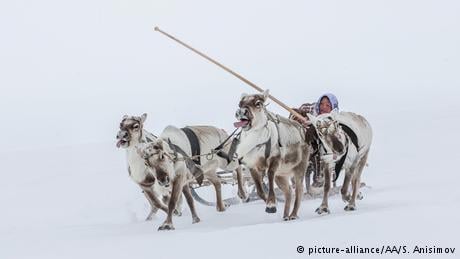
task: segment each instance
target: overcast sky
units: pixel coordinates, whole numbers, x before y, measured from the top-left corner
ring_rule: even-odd
[[[255,92],[238,79],[153,30],[156,25],[233,69],[291,106],[315,100],[325,91],[337,94],[342,110],[350,110],[366,115],[370,121],[378,115],[390,116],[404,112],[432,110],[448,112],[459,107],[456,103],[459,97],[460,77],[460,2],[452,0],[385,0],[379,1],[359,0],[343,1],[339,0],[313,1],[165,1],[91,0],[69,1],[47,0],[17,0],[0,2],[0,109],[2,120],[0,134],[4,137],[0,151],[47,146],[73,145],[78,143],[114,141],[118,123],[124,114],[138,115],[148,112],[147,128],[156,133],[169,124],[180,126],[195,124],[211,124],[230,130],[241,92]],[[285,114],[278,106],[271,104],[270,109]]]

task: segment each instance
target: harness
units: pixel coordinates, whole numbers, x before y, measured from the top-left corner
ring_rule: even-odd
[[[347,143],[346,144],[347,147],[344,154],[336,163],[335,166],[335,178],[333,180],[335,183],[338,178],[340,173],[343,166],[348,153],[348,138],[346,138]]]
[[[168,137],[168,144],[170,148],[174,151],[174,161],[179,161],[177,153],[181,154],[184,158],[184,159],[186,166],[192,174],[197,181],[200,186],[203,182],[204,178],[204,176],[202,172],[197,166],[197,165],[194,160],[193,160],[187,155],[185,151],[178,146],[172,143],[170,139]]]
[[[217,147],[213,150],[218,156],[223,158],[226,159],[227,163],[230,164],[233,159],[235,155],[236,149],[237,147],[240,142],[239,138],[241,134],[241,132],[237,134],[235,138],[232,140],[230,148],[228,154],[223,151],[222,149],[225,145],[225,144],[235,133],[238,128],[228,137],[228,138]]]
[[[267,109],[264,108],[264,111],[266,115],[268,120],[273,122],[275,125],[276,129],[278,133],[278,146],[281,147],[282,147],[281,141],[281,137],[279,133],[280,132],[279,127],[280,120],[278,116],[278,115],[273,116],[273,115],[268,112]]]
[[[181,128],[181,129],[186,135],[188,139],[191,146],[191,153],[193,158],[192,159],[197,165],[201,165],[201,157],[199,156],[201,153],[200,147],[199,140],[197,136],[193,130],[187,127],[183,127],[185,128]]]
[[[359,151],[358,138],[354,131],[346,125],[341,123],[339,123],[343,130],[348,136],[352,142],[355,146],[358,151]]]
[[[283,147],[282,143],[281,142],[281,136],[279,126],[282,120],[282,116],[281,118],[280,115],[271,113],[265,108],[264,107],[264,111],[269,121],[272,121],[275,125],[276,129],[278,133],[278,143],[279,147]],[[293,124],[295,125],[289,125],[295,127],[296,127],[300,134],[300,136],[304,137],[305,135],[303,130],[304,128],[299,124],[300,125]]]
[[[259,148],[263,146],[265,146],[265,151],[264,156],[265,154],[265,160],[267,160],[270,154],[271,150],[271,138],[270,138],[264,143],[262,143],[255,146],[258,148]]]
[[[238,144],[239,146],[240,140],[241,132],[237,134],[237,136],[232,140],[231,145],[228,154],[221,150],[221,149],[223,145],[228,139],[216,148],[213,150],[215,150],[217,155],[227,160],[229,164],[235,156],[236,151]],[[269,156],[271,151],[271,138],[269,138],[266,142],[258,144],[252,149],[259,148],[265,146],[265,150],[264,155],[267,160]],[[241,163],[243,158],[243,157],[239,159],[239,163]]]
[[[346,140],[347,142],[345,146],[349,147],[348,146],[349,142],[348,141],[350,140],[359,152],[358,138],[355,132],[345,124],[339,123],[340,126],[344,132],[346,136]],[[346,148],[345,152],[337,162],[336,161],[335,168],[335,177],[333,180],[334,183],[338,178],[343,166],[348,153],[348,148]],[[324,145],[319,137],[319,139],[324,149],[327,151],[324,146]]]

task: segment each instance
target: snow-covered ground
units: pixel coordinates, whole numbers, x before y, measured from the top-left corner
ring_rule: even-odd
[[[0,88],[1,134],[0,157],[0,258],[188,258],[300,258],[308,256],[308,247],[346,248],[353,245],[361,247],[406,246],[410,253],[402,257],[457,258],[459,253],[460,179],[458,167],[460,120],[458,116],[460,91],[460,4],[456,1],[392,1],[249,1],[236,0],[225,4],[214,1],[83,1],[74,2],[18,0],[0,3]],[[322,92],[333,92],[339,97],[341,109],[364,114],[373,126],[374,140],[369,163],[363,174],[363,180],[370,187],[363,190],[365,198],[357,203],[358,211],[345,213],[340,197],[330,198],[331,215],[319,216],[314,212],[321,200],[304,200],[297,221],[283,222],[280,212],[283,204],[278,204],[278,214],[267,214],[261,201],[232,206],[222,213],[198,203],[197,210],[202,222],[192,225],[189,211],[185,206],[183,216],[174,218],[176,230],[171,232],[157,232],[166,215],[160,211],[151,222],[144,221],[149,207],[140,190],[128,177],[124,151],[116,149],[114,140],[119,121],[124,114],[149,113],[146,128],[158,134],[166,125],[212,124],[231,131],[239,94],[252,91],[240,81],[152,30],[153,25],[157,25],[235,69],[292,106],[316,99]],[[424,247],[456,248],[455,254],[411,254],[416,245]],[[272,102],[269,109],[287,115]],[[227,195],[236,193],[236,188],[226,187]],[[307,250],[303,255],[296,251],[300,244]],[[355,255],[323,255],[323,257],[351,257]]]

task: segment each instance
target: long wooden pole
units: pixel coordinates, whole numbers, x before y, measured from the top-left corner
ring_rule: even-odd
[[[154,27],[154,30],[159,32],[189,49],[202,57],[215,64],[244,82],[260,92],[263,92],[264,90],[253,83],[247,79],[222,64],[199,51],[185,43],[173,36],[163,31],[158,27]],[[303,121],[307,121],[307,119],[297,112],[291,108],[286,105],[282,102],[273,96],[269,94],[269,98],[279,105],[298,118]]]

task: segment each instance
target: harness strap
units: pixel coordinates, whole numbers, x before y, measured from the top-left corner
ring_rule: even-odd
[[[196,166],[195,161],[192,160],[185,152],[185,151],[178,146],[172,143],[170,139],[168,137],[168,143],[169,147],[173,150],[176,158],[177,158],[177,153],[181,154],[185,159],[186,166],[192,174],[197,181],[200,186],[203,182],[204,178],[204,176],[201,170]]]
[[[186,127],[180,129],[186,134],[191,146],[191,151],[192,157],[196,157],[192,160],[198,165],[201,165],[201,159],[199,155],[201,154],[199,141],[197,136],[190,128]]]
[[[227,160],[227,164],[228,162],[230,164],[234,157],[236,150],[237,147],[240,142],[239,139],[239,134],[237,137],[232,140],[230,148],[228,154],[226,153],[220,149],[216,149],[214,150],[218,150],[216,154],[221,157]]]
[[[271,138],[268,138],[270,139],[266,142],[265,153],[265,159],[267,160],[270,154],[271,150]]]
[[[227,142],[236,132],[239,128],[236,128],[232,133],[232,134],[227,137],[224,141],[215,148],[213,149],[215,150],[219,150],[223,148]],[[239,136],[241,133],[241,132],[237,135],[238,138]]]
[[[270,154],[271,150],[271,138],[269,138],[266,142],[256,145],[257,148],[259,148],[263,146],[265,146],[265,151],[264,156],[265,154],[265,159],[267,160]]]
[[[271,138],[269,138],[266,142],[262,143],[259,144],[254,147],[251,151],[255,148],[259,148],[263,146],[265,146],[265,153],[264,151],[265,160],[267,160],[269,158],[271,150]],[[242,164],[242,161],[244,157],[242,157],[238,159],[239,163]],[[239,139],[238,142],[239,144]]]
[[[279,126],[280,120],[277,114],[275,119],[273,115],[274,114],[272,114],[265,109],[264,109],[267,116],[268,120],[272,121],[275,125],[278,135],[278,146],[281,147],[282,147],[281,140],[280,131]]]
[[[347,145],[345,146],[348,146],[348,140],[349,138],[355,147],[356,147],[357,151],[359,151],[358,139],[357,136],[353,130],[346,125],[341,123],[338,125],[340,125],[342,129],[348,137],[347,138]],[[347,148],[345,153],[337,163],[336,162],[335,169],[335,179],[333,179],[333,182],[335,182],[339,176],[340,172],[341,171],[348,153],[348,148]]]
[[[351,141],[355,146],[358,151],[359,151],[358,137],[357,136],[353,130],[346,125],[341,123],[338,125],[340,125],[345,133],[349,136]]]
[[[240,142],[239,136],[241,135],[238,135],[237,137],[233,139],[230,147],[228,155],[231,161],[234,156],[236,152],[237,147]]]
[[[333,182],[337,182],[336,181],[338,178],[340,173],[343,166],[348,153],[348,148],[346,148],[346,150],[343,156],[336,162],[335,167],[335,179],[334,177]],[[347,141],[348,143],[348,138]]]

